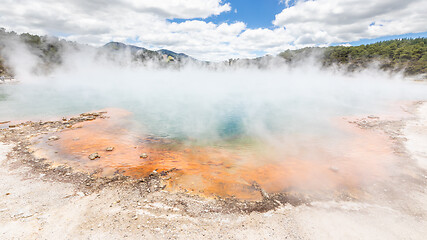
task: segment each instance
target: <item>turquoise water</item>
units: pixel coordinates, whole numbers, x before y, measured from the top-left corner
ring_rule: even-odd
[[[310,103],[297,102],[295,101],[274,103],[266,101],[259,103],[260,99],[253,100],[229,96],[224,99],[215,99],[215,101],[207,101],[203,103],[201,99],[182,96],[170,97],[149,95],[145,98],[133,95],[123,95],[119,98],[110,94],[109,92],[88,90],[77,88],[64,91],[37,84],[17,84],[0,85],[0,121],[16,120],[20,121],[33,120],[59,119],[64,116],[71,116],[86,112],[110,108],[118,108],[133,112],[132,117],[136,124],[143,128],[151,134],[182,138],[225,138],[247,136],[257,134],[290,133],[294,131],[301,131],[309,127],[328,127],[321,117],[306,118],[300,116],[298,108],[303,107],[309,112],[316,112],[317,108],[307,108]]]
[[[338,134],[331,122],[334,118],[351,115],[367,115],[379,113],[399,101],[418,100],[427,95],[426,86],[405,82],[391,82],[383,81],[377,82],[372,79],[357,81],[338,76],[335,80],[328,76],[320,76],[318,80],[290,79],[277,79],[277,75],[264,72],[255,72],[249,79],[247,73],[241,76],[236,73],[216,73],[211,76],[207,73],[206,79],[200,78],[194,79],[188,78],[188,73],[174,73],[172,79],[169,73],[160,73],[151,79],[136,76],[85,78],[81,76],[48,78],[35,81],[10,84],[0,84],[0,121],[20,120],[18,121],[34,120],[59,119],[64,116],[73,116],[84,112],[95,111],[107,108],[119,108],[132,112],[133,130],[155,135],[197,140],[238,138],[245,137],[270,139],[302,133],[324,135]]]

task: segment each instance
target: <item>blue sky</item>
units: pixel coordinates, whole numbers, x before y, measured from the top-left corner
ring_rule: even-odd
[[[370,44],[381,41],[385,41],[389,40],[405,38],[420,38],[422,37],[427,38],[427,32],[423,32],[419,33],[411,33],[399,35],[391,35],[377,38],[369,39],[362,39],[357,41],[349,42],[350,45],[355,46]],[[335,43],[331,45],[337,45],[342,44],[344,43]]]
[[[273,22],[276,14],[278,14],[286,7],[285,3],[280,2],[280,0],[230,0],[228,1],[223,1],[231,4],[232,10],[228,12],[221,13],[220,15],[208,17],[207,19],[195,18],[198,20],[202,20],[219,24],[224,23],[231,23],[239,21],[243,22],[250,28],[274,28]],[[173,19],[169,22],[176,22],[180,23],[189,19]],[[294,4],[295,0],[291,0],[288,5],[292,6]]]

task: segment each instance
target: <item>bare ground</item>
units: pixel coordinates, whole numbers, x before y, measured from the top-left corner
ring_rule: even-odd
[[[356,119],[353,123],[369,131],[386,131],[395,147],[395,154],[399,156],[401,168],[390,181],[367,186],[363,199],[343,198],[321,198],[308,200],[301,196],[288,195],[266,196],[262,202],[245,202],[227,199],[206,199],[182,193],[169,193],[161,189],[162,177],[154,174],[146,179],[130,180],[122,176],[116,176],[112,178],[99,178],[76,172],[69,168],[49,165],[45,160],[34,158],[24,139],[29,135],[42,134],[63,127],[59,122],[41,123],[26,123],[10,128],[1,130],[0,145],[0,239],[7,239],[176,239],[355,239],[424,239],[427,234],[427,169],[425,168],[427,143],[427,104],[419,104],[408,110],[414,117],[398,121],[385,121],[374,118]]]

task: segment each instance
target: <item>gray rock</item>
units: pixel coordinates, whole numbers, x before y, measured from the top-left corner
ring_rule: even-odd
[[[107,146],[106,151],[113,151],[114,149],[114,147],[108,147]]]
[[[19,210],[19,211],[12,215],[11,217],[14,218],[28,218],[34,215],[27,210]]]
[[[52,136],[47,139],[50,141],[54,141],[59,140],[59,137],[57,136]]]
[[[88,156],[88,157],[90,160],[94,160],[101,157],[98,153],[93,153]]]
[[[144,158],[142,159],[148,158],[148,155],[146,153],[142,153],[140,156],[140,158]]]

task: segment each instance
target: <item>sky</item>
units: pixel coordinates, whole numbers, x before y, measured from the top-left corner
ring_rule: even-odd
[[[251,58],[269,54],[275,55],[287,49],[294,49],[311,46],[352,45],[368,44],[378,41],[406,37],[427,37],[427,0],[248,0],[61,0],[0,0],[0,26],[12,31],[55,36],[68,40],[97,46],[101,46],[113,40],[152,49],[167,49],[177,52],[182,52],[201,60],[220,61],[232,58]]]

